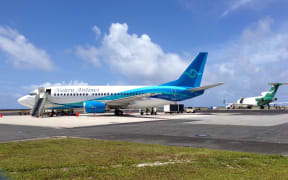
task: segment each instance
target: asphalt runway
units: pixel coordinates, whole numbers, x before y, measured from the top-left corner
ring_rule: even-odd
[[[40,126],[42,121],[50,121],[55,119],[38,118],[39,126],[22,125],[10,123],[8,118],[5,122],[5,116],[0,121],[0,142],[14,141],[59,136],[66,136],[98,139],[111,140],[116,140],[145,143],[150,144],[157,144],[181,146],[226,150],[272,154],[279,154],[288,155],[288,112],[284,111],[265,111],[243,110],[236,110],[232,111],[204,111],[194,114],[174,115],[144,116],[132,115],[119,118],[121,121],[117,122],[117,117],[109,115],[93,116],[89,116],[90,120],[94,120],[96,125],[90,124],[87,126],[83,124],[71,127],[53,126],[49,127],[45,124]],[[99,124],[98,120],[110,122]],[[25,116],[19,116],[20,119]]]

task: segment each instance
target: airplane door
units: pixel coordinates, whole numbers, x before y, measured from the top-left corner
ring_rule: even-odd
[[[51,95],[51,89],[46,89],[46,93],[47,95]]]

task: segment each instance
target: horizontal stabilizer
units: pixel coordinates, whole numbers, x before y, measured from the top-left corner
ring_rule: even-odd
[[[273,85],[271,86],[280,85],[288,85],[288,83],[268,83],[268,85]]]
[[[210,85],[200,87],[192,88],[193,89],[188,89],[188,91],[193,91],[194,92],[202,90],[204,90],[218,86],[223,84],[225,83],[218,83]]]

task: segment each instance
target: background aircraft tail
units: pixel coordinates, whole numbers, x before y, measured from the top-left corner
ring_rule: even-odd
[[[177,80],[162,84],[162,86],[178,86],[195,87],[199,87],[201,83],[203,73],[207,58],[208,54],[207,52],[202,52],[197,55],[197,56],[182,74]]]
[[[276,83],[274,84],[270,84],[273,86],[269,89],[269,93],[273,94],[274,95],[275,95],[280,85],[280,83]]]
[[[284,85],[288,85],[288,83],[270,83],[268,84],[273,86],[269,89],[269,91],[268,92],[264,92],[265,94],[265,96],[273,96],[274,97],[279,87],[279,86]]]

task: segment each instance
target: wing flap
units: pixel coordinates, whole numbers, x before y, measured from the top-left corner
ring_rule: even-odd
[[[202,90],[204,90],[218,86],[223,84],[225,83],[218,83],[210,85],[200,87],[192,88],[193,89],[188,89],[188,91],[193,91],[194,92]]]

